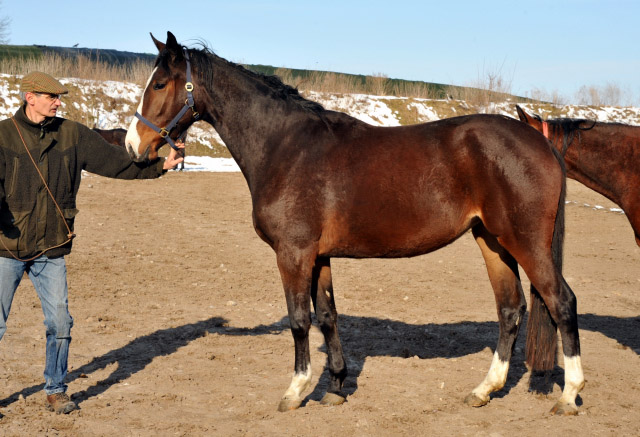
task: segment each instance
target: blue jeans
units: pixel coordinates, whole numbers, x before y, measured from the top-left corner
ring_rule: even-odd
[[[44,389],[47,395],[66,391],[67,387],[64,382],[68,370],[67,365],[69,346],[71,339],[70,332],[74,321],[68,311],[68,290],[66,277],[67,273],[65,259],[62,257],[50,259],[43,255],[34,261],[24,262],[9,258],[0,257],[0,340],[7,329],[6,321],[8,317],[15,292],[26,271],[34,286],[40,300],[44,316],[44,322],[46,329],[46,358],[44,375],[45,381]]]

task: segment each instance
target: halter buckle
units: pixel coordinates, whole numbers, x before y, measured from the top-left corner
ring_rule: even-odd
[[[193,84],[191,82],[187,82],[185,85],[185,88],[187,92],[192,92],[194,88]]]
[[[169,131],[167,129],[163,128],[162,127],[158,133],[162,138],[166,138],[169,134]]]

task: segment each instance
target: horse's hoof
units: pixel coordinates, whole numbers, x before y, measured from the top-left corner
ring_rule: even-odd
[[[345,397],[335,393],[331,393],[327,392],[321,401],[321,405],[335,406],[343,404],[346,400]]]
[[[558,415],[569,416],[578,414],[578,409],[576,405],[561,402],[557,402],[551,410],[550,413],[552,415]]]
[[[280,402],[278,407],[278,411],[280,412],[284,412],[294,410],[299,408],[303,401],[299,399],[297,400],[283,398]]]
[[[467,395],[464,401],[468,406],[475,407],[481,407],[489,403],[489,399],[482,399],[474,393],[469,393],[471,394]]]

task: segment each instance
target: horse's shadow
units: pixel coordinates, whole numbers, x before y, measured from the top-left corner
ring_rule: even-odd
[[[444,358],[448,359],[461,357],[489,349],[493,352],[498,336],[498,322],[463,322],[439,324],[433,323],[416,325],[387,319],[339,315],[339,328],[349,372],[343,388],[343,393],[348,397],[357,391],[358,386],[357,382],[368,357],[386,356],[403,358],[416,357],[423,359]],[[495,395],[500,398],[505,395],[514,387],[527,371],[524,361],[524,336],[520,334],[511,363],[508,379],[504,389]],[[314,390],[304,401],[314,400],[319,402],[328,388],[329,380],[328,369],[326,365]],[[320,350],[327,352],[324,344]],[[490,357],[487,362],[487,371],[490,361]]]
[[[640,356],[640,316],[625,318],[621,318],[613,316],[603,316],[589,313],[580,315],[578,320],[580,329],[598,332],[616,341],[624,348],[629,348]]]
[[[377,356],[408,357],[416,356],[421,359],[438,358],[455,358],[479,352],[487,347],[493,349],[498,337],[498,324],[494,322],[462,322],[450,324],[436,324],[414,325],[391,320],[343,315],[340,318],[340,328],[347,361],[349,365],[349,374],[344,386],[344,394],[351,395],[357,390],[357,381],[367,357]],[[623,318],[590,314],[579,315],[579,329],[599,332],[640,355],[640,317]],[[504,397],[521,379],[529,371],[524,363],[525,337],[527,314],[512,357],[507,381],[503,389],[490,395],[497,398]],[[551,393],[554,383],[563,388],[564,384],[564,371],[557,364],[552,371],[544,373],[532,372],[529,382],[529,390],[541,393]],[[314,390],[305,400],[320,400],[328,387],[330,377],[326,366]],[[283,320],[282,324],[286,325],[287,321]],[[327,352],[323,345],[322,350]],[[577,402],[582,403],[578,397]]]
[[[495,346],[498,334],[497,322],[462,322],[447,324],[425,324],[415,325],[393,320],[368,317],[340,315],[339,326],[349,371],[343,390],[347,396],[355,393],[359,376],[363,369],[367,357],[384,356],[404,358],[417,356],[421,359],[462,357]],[[73,381],[114,364],[118,364],[116,369],[107,377],[89,388],[74,395],[74,400],[79,404],[88,399],[102,394],[112,386],[143,370],[156,357],[169,355],[208,333],[236,336],[254,336],[278,334],[289,329],[288,317],[268,325],[261,325],[251,328],[236,328],[226,326],[226,319],[213,317],[206,320],[161,330],[139,337],[122,347],[111,351],[69,372],[67,382]],[[640,317],[624,318],[588,314],[580,316],[580,328],[600,332],[640,355]],[[505,396],[527,372],[523,354],[524,333],[520,334],[505,387],[492,396],[499,397]],[[21,395],[26,397],[41,391],[44,385],[38,384],[24,389],[0,400],[0,406],[6,406],[18,400]],[[306,400],[320,400],[328,386],[328,371],[326,366],[315,388]],[[562,385],[562,370],[557,368],[541,387],[541,392],[551,383]],[[319,349],[325,351],[324,345]]]

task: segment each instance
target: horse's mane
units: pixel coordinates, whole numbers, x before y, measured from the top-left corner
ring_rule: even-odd
[[[254,72],[238,64],[236,64],[218,56],[202,42],[200,42],[201,48],[194,48],[188,49],[191,61],[194,66],[194,74],[198,74],[200,79],[209,86],[214,86],[215,70],[214,61],[216,60],[225,64],[235,69],[243,74],[254,78],[260,81],[270,89],[277,96],[285,100],[289,100],[296,103],[305,110],[315,113],[322,113],[326,111],[321,104],[306,99],[300,95],[297,89],[288,85],[283,83],[280,78],[274,75],[267,75]]]
[[[596,121],[573,118],[558,118],[556,119],[550,119],[546,121],[550,127],[550,130],[554,132],[561,132],[563,139],[562,148],[561,152],[564,157],[568,148],[576,137],[580,138],[580,132],[589,130],[596,126]],[[543,122],[542,118],[537,114],[533,114],[533,117],[538,121]]]

